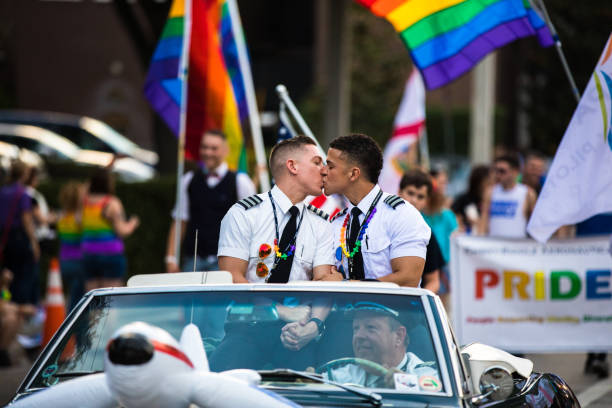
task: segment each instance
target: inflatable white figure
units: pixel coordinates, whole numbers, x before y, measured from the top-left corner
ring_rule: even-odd
[[[19,400],[10,407],[77,407],[108,408],[120,406],[127,408],[151,407],[186,408],[193,404],[201,408],[225,408],[247,406],[251,408],[283,408],[300,406],[274,393],[257,387],[261,379],[258,373],[252,370],[233,370],[220,373],[210,372],[199,329],[193,324],[187,325],[183,330],[179,344],[166,330],[140,322],[136,322],[121,327],[108,343],[105,359],[105,372],[67,381]]]

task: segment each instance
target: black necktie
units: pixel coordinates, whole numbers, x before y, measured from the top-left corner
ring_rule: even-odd
[[[360,226],[359,215],[362,213],[358,207],[354,207],[351,211],[351,217],[350,234],[348,242],[348,251],[351,252],[355,246],[359,234]],[[361,251],[361,248],[357,251],[352,258],[352,268],[349,268],[349,272],[350,274],[349,279],[353,279],[360,280],[364,279],[364,272],[363,259]]]
[[[292,206],[289,210],[291,216],[284,229],[278,246],[281,253],[286,253],[289,251],[289,247],[295,235],[297,226],[297,220],[299,212],[298,207]],[[290,275],[294,255],[293,252],[290,256],[289,254],[286,259],[279,259],[276,267],[272,270],[270,278],[268,280],[269,283],[287,283]]]

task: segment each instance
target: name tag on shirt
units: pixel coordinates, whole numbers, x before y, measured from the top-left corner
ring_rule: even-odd
[[[399,390],[414,391],[419,391],[418,384],[417,376],[413,374],[401,373],[394,373],[393,377],[394,379],[395,389]]]

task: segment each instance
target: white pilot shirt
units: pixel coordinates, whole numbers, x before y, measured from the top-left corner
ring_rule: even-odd
[[[268,244],[272,249],[271,253],[262,260],[271,271],[275,259],[274,246],[274,240],[276,236],[273,209],[267,192],[244,199],[251,203],[260,202],[246,209],[239,203],[234,204],[228,211],[221,223],[218,256],[230,256],[248,261],[246,279],[250,282],[264,282],[265,278],[256,276],[256,265],[260,262],[259,251],[262,244]],[[333,265],[333,254],[331,226],[323,212],[317,209],[309,210],[303,201],[295,205],[300,212],[297,220],[303,213],[303,218],[296,239],[294,257],[289,281],[300,280],[312,280],[314,267],[322,265]],[[279,224],[278,241],[282,235],[282,231],[292,215],[288,211],[293,205],[290,200],[278,187],[274,186],[271,191]],[[256,196],[260,199],[253,200]]]
[[[391,259],[407,256],[416,256],[425,259],[426,255],[426,248],[431,235],[431,230],[418,210],[400,198],[383,192],[376,206],[376,211],[370,222],[362,240],[361,248],[366,279],[376,279],[392,273],[391,264]],[[349,202],[347,209],[338,214],[332,221],[334,254],[336,267],[348,277],[348,260],[340,249],[340,232],[346,216],[351,214],[351,210],[354,206]],[[359,216],[360,225],[362,224],[369,209],[381,188],[376,184],[373,189],[365,196],[357,206],[361,212]],[[394,208],[384,201],[389,198],[391,203],[396,203],[401,199],[401,203]],[[347,225],[347,233],[351,222],[350,216]],[[342,261],[338,260],[338,253],[342,254]],[[348,243],[346,243],[349,254],[352,248],[348,248]]]
[[[181,193],[183,198],[181,201],[181,206],[180,219],[184,221],[188,221],[190,217],[189,212],[189,200],[188,187],[195,173],[191,171],[182,176],[181,181]],[[255,186],[247,174],[243,173],[237,173],[236,178],[236,189],[238,200],[251,196],[256,192]],[[227,163],[223,162],[218,168],[214,170],[215,176],[210,176],[205,179],[210,188],[214,188],[225,176],[229,170]],[[177,209],[176,203],[171,215],[173,219],[177,219]]]
[[[365,370],[360,364],[348,364],[341,367],[331,370],[331,376],[325,371],[324,377],[335,382],[356,384],[370,388],[379,388],[381,377],[369,374]],[[438,372],[428,364],[424,363],[421,359],[411,352],[407,352],[401,362],[395,367],[400,371],[420,377],[425,376],[430,376],[438,379]]]

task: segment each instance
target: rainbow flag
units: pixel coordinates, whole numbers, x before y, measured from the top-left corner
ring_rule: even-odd
[[[151,62],[145,85],[145,95],[155,110],[163,119],[177,137],[180,131],[180,116],[184,69],[188,70],[186,106],[186,121],[185,158],[198,160],[201,135],[208,129],[220,129],[226,134],[230,150],[228,161],[230,168],[246,171],[246,151],[243,138],[241,123],[247,116],[247,110],[243,78],[239,68],[235,40],[232,29],[232,21],[229,14],[226,0],[173,0],[167,21]],[[186,68],[182,67],[181,61],[185,61]]]
[[[553,45],[553,39],[548,28],[542,19],[531,7],[528,0],[355,0],[377,15],[386,18],[394,27],[409,50],[414,63],[420,70],[427,88],[431,90],[447,84],[468,71],[489,53],[519,38],[536,35],[542,47]]]

